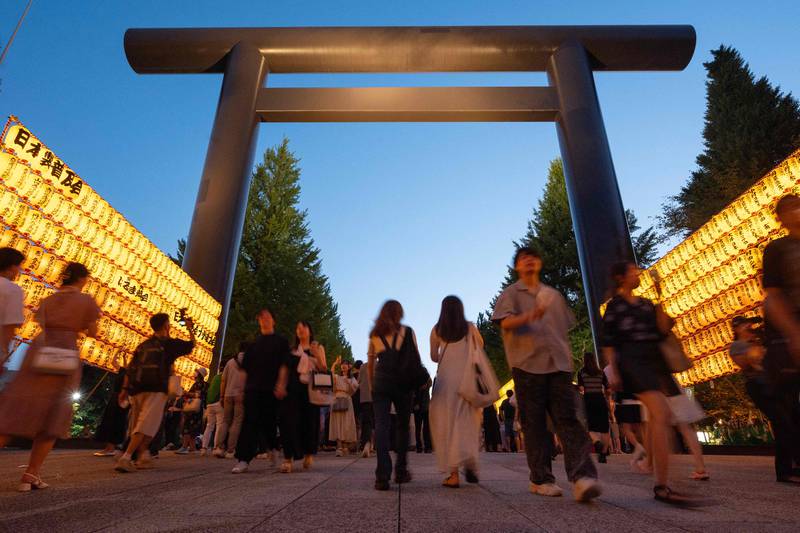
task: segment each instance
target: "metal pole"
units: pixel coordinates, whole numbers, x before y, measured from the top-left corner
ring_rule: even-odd
[[[223,305],[214,353],[210,367],[212,371],[218,371],[228,314],[251,180],[258,121],[256,114],[257,97],[265,81],[268,69],[265,59],[256,47],[247,42],[238,42],[228,55],[222,86],[210,139],[183,263],[184,270]]]
[[[0,55],[0,64],[2,64],[18,32],[32,5],[33,0],[29,0],[29,1],[14,30],[7,44]]]
[[[557,49],[551,56],[548,71],[550,82],[558,91],[560,110],[556,124],[564,168],[570,210],[574,228],[595,349],[599,349],[600,316],[599,309],[605,299],[611,264],[623,260],[634,260],[634,254],[595,87],[591,65],[584,47],[576,42],[568,42]]]

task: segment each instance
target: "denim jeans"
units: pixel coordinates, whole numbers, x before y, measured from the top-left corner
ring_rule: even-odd
[[[395,472],[404,472],[407,468],[407,453],[409,445],[409,429],[411,402],[411,395],[407,392],[397,390],[381,393],[373,392],[373,407],[375,419],[375,437],[377,457],[376,480],[389,481],[391,477],[392,465],[390,454],[391,405],[394,404],[397,413],[396,420],[396,457]]]
[[[567,372],[557,372],[545,374],[532,374],[513,367],[512,374],[514,380],[522,429],[525,439],[525,451],[530,472],[530,481],[537,484],[551,483],[555,481],[551,468],[552,435],[547,428],[547,415],[549,414],[562,445],[565,458],[565,467],[569,481],[573,482],[584,477],[597,478],[596,468],[590,456],[591,444],[588,433],[577,417],[576,394],[572,384],[571,374]]]

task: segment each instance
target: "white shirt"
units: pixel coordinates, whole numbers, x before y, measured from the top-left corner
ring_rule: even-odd
[[[0,326],[5,326],[12,325],[16,326],[21,325],[24,321],[23,306],[24,308],[24,294],[22,290],[18,285],[4,277],[0,277]],[[0,361],[4,360],[7,354],[8,346],[0,346]]]

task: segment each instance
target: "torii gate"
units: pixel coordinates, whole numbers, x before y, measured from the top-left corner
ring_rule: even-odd
[[[600,321],[599,308],[607,287],[607,274],[612,263],[634,256],[594,82],[593,71],[646,71],[683,70],[693,56],[696,38],[694,28],[686,25],[651,26],[341,27],[179,29],[128,29],[124,42],[128,62],[137,73],[223,73],[223,81],[182,268],[223,305],[212,369],[218,368],[250,185],[258,122],[461,122],[552,121],[556,124],[590,319],[596,347]],[[445,72],[495,72],[499,71],[546,71],[551,85],[543,87],[407,87],[341,88],[264,88],[268,73]]]

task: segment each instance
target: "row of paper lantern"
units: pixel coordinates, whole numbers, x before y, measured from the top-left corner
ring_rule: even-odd
[[[138,345],[146,339],[148,335],[136,331],[124,323],[119,321],[119,316],[115,314],[110,299],[98,300],[96,291],[105,290],[100,284],[90,281],[84,288],[84,292],[94,297],[100,307],[103,314],[98,323],[98,330],[97,337],[105,343],[128,353],[132,353]],[[33,310],[37,309],[42,299],[52,293],[55,289],[27,273],[22,273],[16,282],[22,288],[25,300],[26,320],[18,331],[18,336],[26,341],[30,341],[38,332],[38,326],[33,319]],[[198,343],[188,358],[203,366],[207,366],[211,363],[212,353],[210,348]],[[149,317],[139,313],[140,318],[146,323]]]
[[[214,316],[218,316],[222,307],[171,260],[131,225],[115,210],[88,186],[82,188],[79,203],[63,194],[48,176],[8,152],[0,152],[0,175],[6,188],[15,192],[25,202],[41,209],[41,213],[24,213],[31,220],[21,221],[20,226],[24,226],[35,232],[42,218],[49,218],[74,235],[80,235],[85,244],[93,247],[143,283],[152,290],[158,290],[158,284],[175,286],[186,299],[185,307],[195,305]],[[51,230],[46,226],[38,230],[42,234]]]
[[[694,365],[686,371],[676,374],[676,378],[681,386],[685,387],[714,379],[720,377],[738,372],[739,368],[732,360],[728,354],[727,350],[722,350],[708,356],[694,361]]]
[[[80,239],[45,218],[30,218],[29,213],[37,213],[36,209],[18,200],[14,204],[15,193],[0,184],[0,214],[9,227],[0,229],[0,245],[28,248],[23,251],[30,260],[25,262],[37,276],[51,283],[56,281],[66,261],[77,261],[86,265],[95,280],[125,297],[125,305],[131,308],[130,316],[141,319],[146,315],[169,309],[181,309],[181,303],[188,304],[187,314],[196,319],[197,325],[204,332],[199,337],[200,341],[212,347],[218,319],[188,300],[175,286],[166,283],[166,278],[160,278],[155,292],[148,289],[145,295],[140,278],[131,278],[120,270],[99,251],[92,247],[84,245]],[[49,227],[50,231],[41,232],[27,225],[26,221],[39,221],[38,227]],[[145,324],[131,324],[145,334],[150,333],[145,320]],[[139,283],[139,294],[133,288],[133,294],[124,289],[132,287]],[[39,245],[33,247],[31,240]]]

